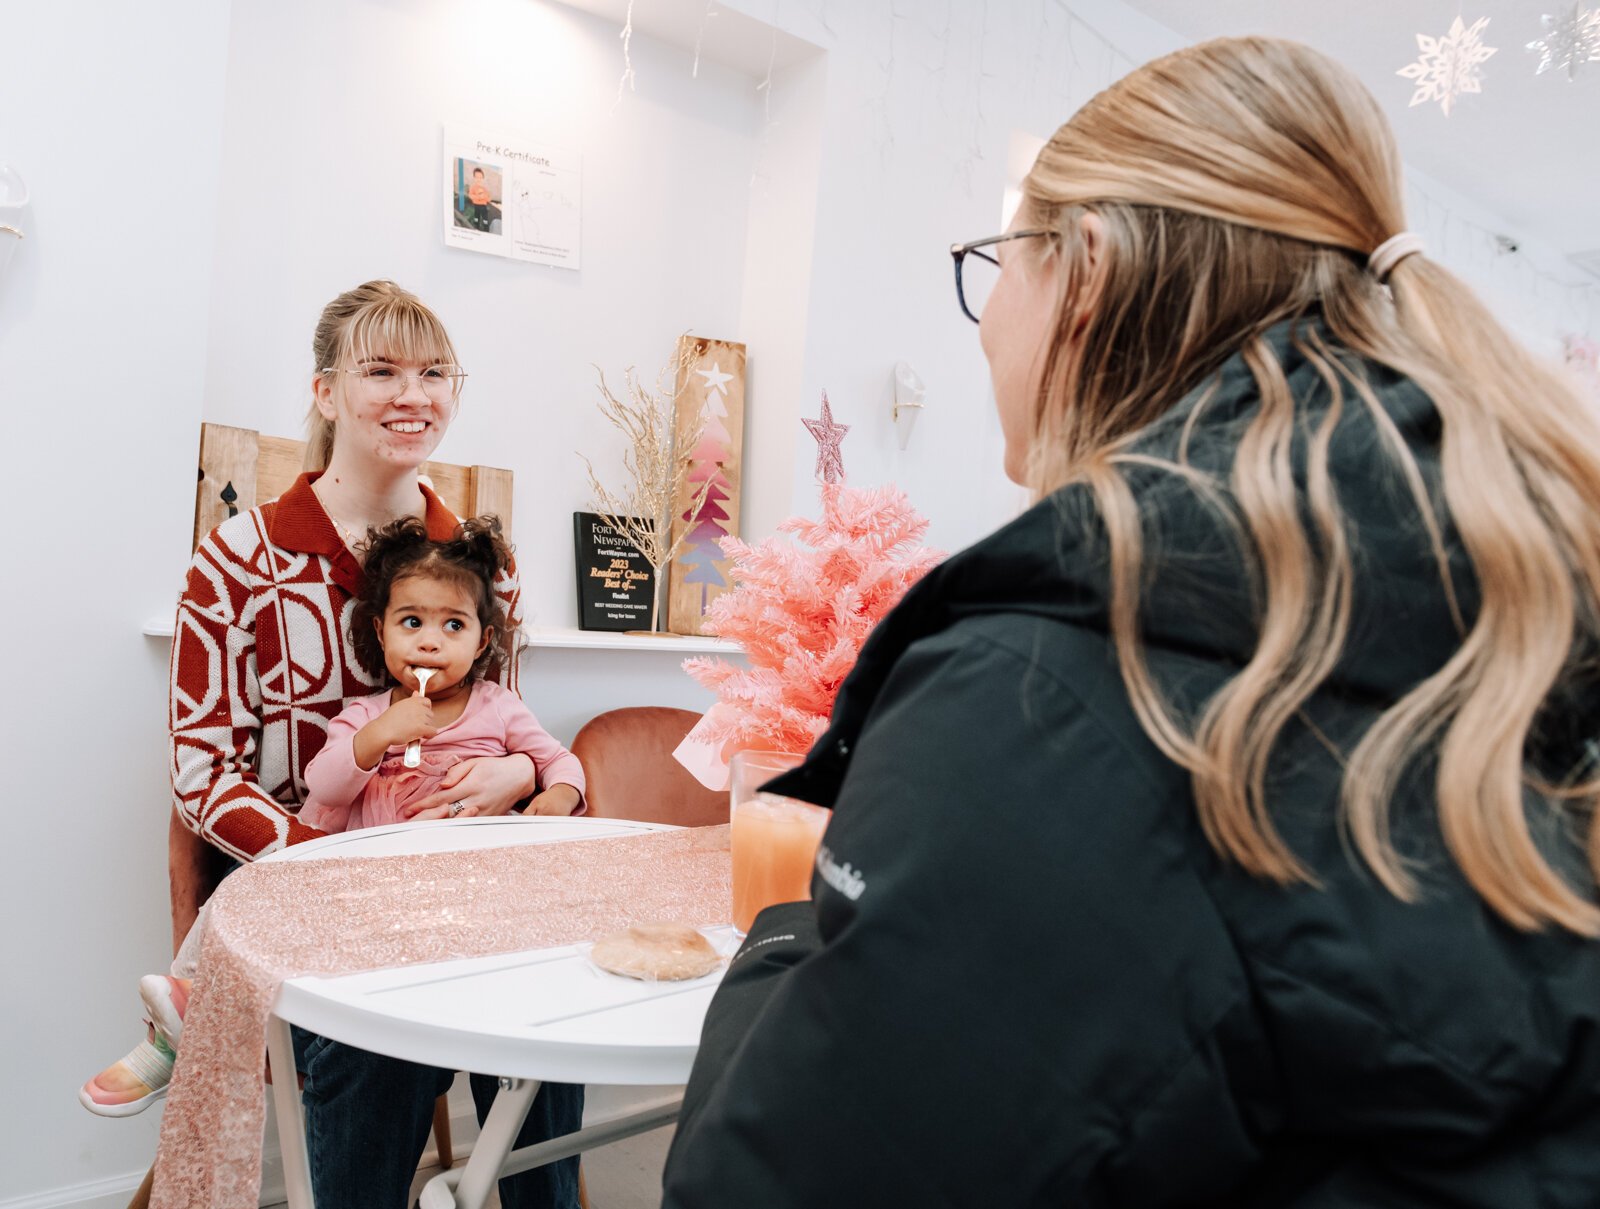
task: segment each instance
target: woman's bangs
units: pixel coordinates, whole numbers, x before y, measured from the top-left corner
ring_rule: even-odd
[[[343,351],[345,364],[352,367],[369,360],[389,360],[422,364],[455,364],[455,351],[443,326],[433,312],[415,298],[392,298],[383,300],[354,317],[347,326]]]

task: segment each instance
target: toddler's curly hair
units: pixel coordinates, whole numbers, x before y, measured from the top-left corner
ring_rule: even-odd
[[[493,668],[515,657],[515,637],[504,606],[493,589],[498,577],[512,568],[512,554],[497,516],[487,515],[462,521],[451,538],[440,542],[430,539],[423,521],[407,517],[370,531],[361,548],[365,580],[353,607],[350,624],[353,649],[360,666],[381,681],[389,677],[378,627],[387,611],[393,586],[402,579],[419,576],[444,580],[461,586],[474,602],[480,625],[495,636],[471,667],[470,679],[483,678]]]

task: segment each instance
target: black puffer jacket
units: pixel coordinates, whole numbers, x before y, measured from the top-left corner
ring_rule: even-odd
[[[774,788],[834,807],[810,905],[775,908],[760,918],[714,1006],[664,1183],[672,1209],[997,1206],[1561,1209],[1600,1206],[1600,945],[1557,932],[1524,935],[1502,924],[1471,892],[1444,853],[1425,771],[1407,778],[1393,809],[1397,844],[1420,865],[1425,900],[1399,903],[1348,852],[1336,820],[1340,767],[1303,725],[1288,732],[1270,778],[1277,827],[1322,883],[1285,889],[1247,877],[1218,859],[1199,832],[1188,777],[1156,751],[1135,719],[1107,637],[1107,559],[1083,493],[1069,489],[934,571],[873,635],[807,765]],[[1332,451],[1333,476],[1359,545],[1354,628],[1338,672],[1305,713],[1346,751],[1376,713],[1450,657],[1458,635],[1407,491],[1383,458],[1373,419],[1348,396]],[[1199,701],[1239,667],[1254,644],[1249,582],[1228,534],[1175,477],[1154,470],[1135,479],[1160,535],[1144,618],[1151,670],[1173,696]],[[1224,469],[1257,403],[1253,379],[1235,357],[1191,438],[1194,463]],[[1428,476],[1436,481],[1440,422],[1425,395],[1377,366],[1367,376]],[[1539,761],[1558,774],[1577,765],[1600,711],[1587,693],[1544,733]],[[1282,326],[1269,333],[1309,427],[1325,413],[1329,396]],[[1593,891],[1578,844],[1550,825],[1546,847],[1577,884]],[[1171,456],[1193,396],[1146,434],[1147,448]],[[1469,565],[1449,532],[1457,590],[1470,618],[1476,601]]]

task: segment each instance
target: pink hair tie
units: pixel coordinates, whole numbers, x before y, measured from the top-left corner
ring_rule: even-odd
[[[1396,265],[1409,255],[1421,253],[1426,249],[1422,238],[1418,233],[1403,231],[1382,242],[1368,257],[1367,270],[1381,283],[1386,282]]]

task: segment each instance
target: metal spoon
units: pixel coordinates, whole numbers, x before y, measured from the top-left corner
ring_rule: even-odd
[[[409,743],[404,751],[403,766],[409,768],[415,768],[420,765],[422,741],[418,739]],[[411,669],[418,682],[418,695],[425,695],[429,679],[436,673],[438,669],[415,667]]]

